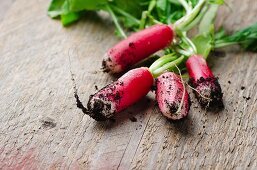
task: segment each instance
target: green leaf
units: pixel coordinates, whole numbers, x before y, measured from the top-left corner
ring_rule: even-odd
[[[193,38],[193,40],[192,40],[195,45],[197,49],[197,54],[200,54],[201,55],[206,59],[213,48],[213,35],[214,29],[210,29],[210,31],[208,32],[206,32],[202,34],[200,34]]]
[[[177,0],[169,0],[169,2],[176,5],[180,5],[179,1]]]
[[[78,20],[80,17],[79,13],[75,12],[71,12],[66,14],[61,15],[61,21],[64,26],[67,26]]]
[[[212,48],[212,38],[210,36],[198,35],[200,36],[196,36],[193,40],[194,43],[197,49],[197,53],[205,57],[206,58],[209,54]]]
[[[86,11],[92,10],[93,11],[104,10],[110,13],[112,18],[114,19],[114,22],[119,33],[118,35],[122,35],[122,29],[123,27],[130,30],[136,31],[157,23],[162,23],[169,24],[173,23],[185,15],[185,10],[178,0],[52,0],[48,10],[48,15],[52,17],[56,17],[61,16],[61,20],[63,25],[67,25],[76,21],[80,19],[81,12]],[[194,7],[200,0],[186,0],[190,6]],[[111,9],[112,13],[106,8],[108,5]]]
[[[221,5],[225,3],[225,1],[223,0],[209,0],[208,2],[212,4],[214,4]]]
[[[214,22],[217,12],[219,6],[217,5],[210,5],[209,9],[208,10],[203,17],[200,23],[199,24],[199,28],[198,33],[201,34],[205,32],[208,32],[212,24],[213,26]]]
[[[176,11],[174,12],[168,16],[167,21],[168,24],[174,23],[175,22],[182,17],[183,17],[183,16],[185,12],[183,11]]]
[[[122,9],[113,5],[111,7],[116,14],[118,15],[120,20],[124,23],[125,27],[129,28],[136,27],[140,24],[140,22],[137,18],[133,16],[129,13],[128,13]]]
[[[67,0],[52,0],[52,1],[48,9],[48,15],[53,18],[55,18],[59,16],[61,16],[61,21],[64,26],[66,26],[78,20],[80,16],[78,12],[71,12],[69,9],[69,4]]]
[[[168,4],[168,1],[166,0],[158,0],[156,4],[156,9],[159,17],[163,17],[166,16]]]
[[[230,45],[237,44],[241,45],[244,49],[257,52],[257,23],[255,23],[255,24],[237,31],[231,35],[227,35],[220,37],[216,37],[215,42],[215,48],[225,47],[226,46]]]
[[[193,7],[197,4],[199,0],[189,0],[189,2],[191,2]]]
[[[109,4],[108,3],[108,0],[66,0],[69,2],[70,8],[71,11],[75,11],[88,10],[96,10],[103,9],[105,5]]]
[[[63,6],[66,1],[67,0],[52,0],[48,8],[48,14],[51,18],[55,18],[66,12],[64,8],[63,7]]]
[[[120,25],[120,24],[117,17],[113,11],[111,7],[112,6],[106,5],[105,7],[107,11],[108,11],[111,16],[114,23],[116,27],[116,35],[121,36],[124,38],[128,38],[127,37],[124,31]]]
[[[147,6],[140,5],[142,4],[146,2],[147,2],[148,5],[150,2],[150,0],[113,0],[113,4],[114,4],[118,7],[122,9],[133,16],[137,18],[140,18],[142,13],[142,11],[147,10]]]
[[[246,50],[254,52],[257,52],[257,39],[253,39],[251,40],[244,42],[246,43],[241,43],[241,46]]]
[[[215,40],[221,39],[222,38],[226,36],[225,29],[224,28],[220,28],[219,30],[215,32]]]

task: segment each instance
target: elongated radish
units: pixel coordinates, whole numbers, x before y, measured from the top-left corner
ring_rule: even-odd
[[[208,67],[207,63],[204,58],[199,55],[192,55],[186,62],[187,71],[188,71],[190,79],[189,84],[194,88],[194,92],[198,100],[202,107],[208,108],[211,109],[215,108],[220,109],[224,107],[222,98],[223,94],[219,83],[217,79],[213,74],[209,67]]]
[[[191,102],[190,103],[190,98],[187,91],[184,87],[183,83],[178,75],[172,72],[166,72],[159,76],[156,81],[156,97],[158,104],[159,107],[163,115],[168,119],[174,120],[178,120],[187,116],[189,111]]]
[[[86,114],[87,114],[96,120],[101,121],[108,119],[112,117],[117,113],[120,112],[136,102],[146,95],[150,90],[153,84],[154,79],[148,68],[144,67],[140,67],[142,68],[137,68],[129,71],[121,77],[116,81],[110,84],[103,88],[93,95],[90,96],[87,106],[87,110]]]
[[[174,31],[170,26],[162,24],[159,24],[152,26],[143,30],[133,34],[126,39],[122,41],[117,44],[106,53],[102,64],[104,71],[115,73],[124,71],[133,65],[149,56],[154,53],[164,48],[169,45],[172,41],[174,36]]]

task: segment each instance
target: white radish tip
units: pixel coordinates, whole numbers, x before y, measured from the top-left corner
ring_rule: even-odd
[[[174,107],[168,106],[165,107],[169,110],[165,111],[162,112],[162,113],[167,119],[172,120],[179,120],[187,116],[189,111],[189,108],[187,111],[185,108],[180,110],[179,112],[178,108],[179,106],[176,107],[176,108],[173,106]]]
[[[122,72],[122,70],[121,66],[116,63],[116,62],[112,60],[108,54],[105,54],[104,58],[102,62],[102,70],[105,72],[117,73]]]

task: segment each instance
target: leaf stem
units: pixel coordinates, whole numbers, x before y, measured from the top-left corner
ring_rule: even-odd
[[[191,56],[193,53],[193,52],[188,50],[186,51],[182,49],[178,48],[180,47],[175,47],[174,50],[179,53],[187,57]]]
[[[173,71],[175,67],[175,65],[178,65],[182,63],[185,57],[182,55],[182,56],[173,61],[169,62],[166,64],[165,64],[161,67],[155,70],[152,70],[152,73],[154,77],[157,77],[166,71]]]
[[[177,60],[177,58],[174,53],[170,53],[172,54],[165,55],[154,62],[149,68],[151,72],[152,72],[157,69],[164,65],[165,64],[171,61],[174,61],[176,58]]]
[[[193,21],[189,23],[186,27],[183,28],[184,31],[187,31],[191,29],[201,21],[207,11],[208,7],[206,6],[204,6],[199,13],[200,14],[196,16]]]
[[[237,42],[225,42],[217,43],[215,42],[214,48],[220,48],[232,45],[235,45],[239,43]]]
[[[139,28],[140,30],[144,28],[145,26],[145,22],[146,24],[147,17],[151,16],[151,13],[154,8],[155,8],[156,4],[156,1],[158,0],[151,0],[148,6],[148,10],[147,11],[143,11],[142,14],[142,16],[140,22]],[[156,21],[155,19],[154,21]]]
[[[129,18],[131,20],[139,25],[140,24],[140,20],[139,20],[130,14],[120,8],[117,7],[112,5],[113,6],[111,6],[113,10],[122,15],[125,17]]]
[[[189,45],[189,46],[192,50],[192,52],[196,54],[197,53],[197,49],[193,42],[187,37],[186,32],[182,32],[182,34],[180,35],[182,35],[181,39],[187,44]]]
[[[107,10],[110,14],[117,29],[117,30],[119,33],[123,38],[127,38],[126,34],[125,33],[121,27],[116,16],[113,11],[109,5],[106,5],[106,8]]]
[[[174,25],[173,25],[176,31],[183,31],[183,30],[186,26],[192,22],[199,13],[206,2],[206,0],[199,0],[198,4],[192,9],[194,10],[191,10],[191,12],[187,14],[183,17],[174,23]]]
[[[189,5],[186,0],[178,0],[180,3],[185,9],[187,14],[189,14],[191,12],[192,8],[193,7]]]

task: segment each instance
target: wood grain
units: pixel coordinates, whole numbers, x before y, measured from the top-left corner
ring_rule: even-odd
[[[99,69],[104,52],[119,40],[113,35],[114,27],[110,22],[93,15],[68,28],[63,28],[59,22],[51,19],[46,16],[48,1],[42,0],[32,1],[16,0],[2,21],[0,31],[0,97],[0,169],[161,169],[256,169],[257,165],[256,143],[257,127],[257,101],[257,78],[254,74],[257,70],[257,54],[240,51],[234,47],[227,50],[225,57],[213,56],[210,61],[216,75],[218,76],[224,92],[224,100],[226,108],[222,112],[216,113],[207,112],[201,109],[194,98],[189,117],[183,121],[175,123],[170,123],[161,116],[154,101],[154,94],[150,93],[147,97],[121,114],[116,122],[99,123],[82,114],[76,107],[71,83],[69,56],[71,61],[71,67],[76,79],[82,101],[86,102],[90,94],[95,93],[95,86],[102,87],[115,78],[103,73]],[[225,28],[230,31],[246,26],[256,21],[257,11],[257,1],[253,0],[228,0],[233,11],[225,7],[220,8],[217,24],[221,25],[224,21]],[[135,117],[137,122],[130,121],[129,117]],[[245,89],[241,90],[242,85]]]
[[[5,16],[5,15],[8,11],[12,5],[15,0],[4,0],[0,1],[0,24],[1,22]]]

